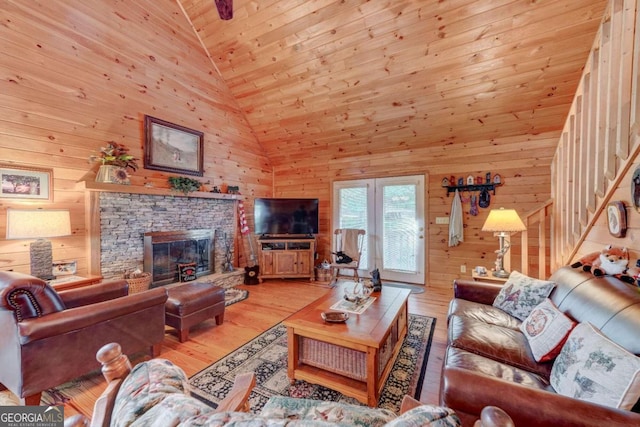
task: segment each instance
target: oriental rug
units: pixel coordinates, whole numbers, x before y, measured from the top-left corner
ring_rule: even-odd
[[[287,373],[287,334],[285,325],[279,323],[190,378],[191,394],[214,407],[227,395],[237,374],[248,372],[254,372],[256,376],[256,385],[249,399],[251,413],[258,413],[270,397],[276,395],[315,399],[356,404],[361,404],[356,400],[328,388],[298,380],[291,386]],[[403,396],[407,394],[419,399],[426,368],[436,319],[425,316],[409,314],[408,331],[382,392],[378,406],[398,413]]]
[[[242,290],[234,288],[226,288],[225,291],[225,306],[228,306],[244,300],[248,297],[249,292],[246,290]]]

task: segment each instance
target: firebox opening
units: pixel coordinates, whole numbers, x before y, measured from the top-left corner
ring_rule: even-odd
[[[144,271],[152,273],[152,287],[164,285],[179,281],[178,270],[178,264],[196,263],[196,277],[215,273],[214,252],[215,243],[214,238],[215,230],[207,229],[194,230],[163,232],[152,232],[144,234]]]

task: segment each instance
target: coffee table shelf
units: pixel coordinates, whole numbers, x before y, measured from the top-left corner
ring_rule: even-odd
[[[288,375],[291,381],[298,379],[325,386],[356,399],[371,406],[376,406],[382,389],[407,332],[407,301],[410,293],[408,289],[385,288],[380,292],[372,294],[377,298],[363,314],[352,314],[345,323],[325,323],[320,315],[343,296],[343,290],[341,284],[327,294],[288,318],[283,322],[287,328],[289,344],[288,365]],[[349,367],[353,367],[352,372],[348,371]]]

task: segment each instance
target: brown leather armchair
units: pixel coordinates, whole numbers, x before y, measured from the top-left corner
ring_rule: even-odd
[[[111,281],[72,290],[57,292],[43,281],[32,276],[13,272],[0,272],[0,384],[12,392],[27,405],[40,405],[41,392],[101,367],[94,357],[99,348],[109,342],[118,341],[126,355],[148,350],[152,357],[159,356],[164,335],[164,308],[167,297],[166,288],[156,288],[145,292],[129,295],[127,282],[123,280]]]

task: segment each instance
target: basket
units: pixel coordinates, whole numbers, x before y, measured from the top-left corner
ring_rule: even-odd
[[[329,281],[331,280],[332,270],[318,267],[317,266],[315,270],[316,272],[316,280],[321,281]]]
[[[139,277],[131,278],[125,278],[129,286],[129,294],[137,293],[143,291],[148,290],[151,283],[152,278],[151,273],[146,272],[140,274]]]

